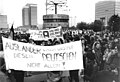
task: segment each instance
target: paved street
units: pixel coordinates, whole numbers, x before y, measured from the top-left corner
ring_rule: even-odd
[[[45,81],[47,79],[46,75],[47,77],[46,73],[42,73],[44,74],[33,75],[29,77],[25,77],[24,82],[36,82]]]
[[[46,74],[47,73],[43,74],[35,75],[31,77],[25,77],[25,80],[23,81],[28,82],[38,82],[45,81],[47,79]],[[64,79],[64,76],[62,82],[69,82],[69,80],[66,76]],[[80,82],[83,82],[82,78],[81,80],[80,78]]]
[[[32,73],[33,75],[29,77],[25,77],[24,81],[27,82],[37,82],[46,81],[47,79],[47,73],[43,72],[36,72]],[[69,79],[66,77],[67,78],[63,78],[63,82],[69,82]],[[64,72],[63,75],[64,76],[68,76],[69,75],[68,72]]]
[[[101,71],[103,72],[99,72],[94,78],[93,82],[113,82],[113,78],[114,79],[117,79],[117,77],[113,75],[114,74],[107,71]],[[42,72],[37,72],[32,74],[35,74],[29,77],[25,77],[24,79],[24,82],[42,82],[47,80],[47,73],[44,72],[40,73]],[[0,72],[0,82],[9,82],[5,80],[7,80],[7,77],[4,73]],[[65,72],[63,76],[65,76],[67,77],[63,77],[63,78],[62,82],[69,82],[69,78],[67,76],[68,76],[67,73],[69,72]],[[82,78],[81,80],[80,78],[80,82],[83,82]],[[115,78],[115,77],[116,77],[116,78]]]
[[[38,73],[32,73],[35,74],[29,77],[25,77],[24,80],[24,82],[39,82],[46,81],[47,77],[47,74],[46,76],[47,73],[43,73],[45,72],[41,73],[39,71],[39,75]],[[6,82],[6,78],[7,78],[1,71],[0,73],[0,82]],[[63,82],[69,82],[69,80],[66,76],[64,79],[63,77]],[[83,82],[81,78],[80,81],[81,82]],[[65,75],[66,74],[62,75],[65,76]],[[65,73],[67,74],[66,71]]]

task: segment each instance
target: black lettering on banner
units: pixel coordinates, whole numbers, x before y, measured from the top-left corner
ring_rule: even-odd
[[[64,60],[68,60],[68,58],[66,52],[63,53],[63,56],[64,56]],[[65,59],[65,58],[67,58]],[[66,56],[66,57],[65,56]]]
[[[62,53],[54,53],[54,57],[52,58],[55,58],[51,61],[57,61],[57,60],[61,61],[64,60],[64,54]]]
[[[19,50],[19,45],[15,43],[11,43],[13,44],[7,42],[5,46],[5,49],[10,48],[8,49],[15,50]]]
[[[30,46],[26,46],[24,45],[20,46],[19,44],[15,43],[6,42],[5,47],[5,49],[7,49],[19,51],[27,52],[37,54],[41,54],[41,49],[32,47]]]
[[[43,52],[42,54],[42,59],[45,60],[46,60],[46,56]]]
[[[19,45],[15,43],[12,44],[14,50],[19,50]]]
[[[10,43],[9,45],[6,41],[5,49],[10,48]]]
[[[75,53],[71,52],[70,52],[68,56],[69,56],[69,60],[77,59],[76,58],[76,51]]]
[[[40,63],[27,63],[27,67],[31,68],[40,67]]]
[[[20,58],[20,53],[14,53],[14,58]]]
[[[55,53],[54,56],[54,60],[58,60],[59,53]]]
[[[42,57],[44,61],[46,60],[47,61],[51,61],[52,59],[52,54],[48,54],[50,53],[46,54],[42,53]]]
[[[36,54],[40,54],[41,49],[40,51],[40,49],[36,49],[32,47],[23,46],[22,49],[22,51],[28,52]]]
[[[42,53],[43,62],[44,61],[58,61],[71,60],[75,60],[76,58],[76,52],[70,52],[66,53],[68,52],[64,52],[62,53],[57,53],[51,54],[49,53],[45,54],[47,53]]]
[[[43,35],[44,37],[48,37],[49,39],[49,32],[47,31],[43,31]]]
[[[59,56],[63,58],[61,59],[64,60],[64,54],[62,53],[60,53]]]
[[[23,51],[27,52],[28,51],[27,47],[23,46],[22,48],[22,52]]]
[[[33,56],[28,54],[20,53],[14,53],[14,58],[33,58]]]
[[[63,66],[64,70],[65,68],[65,62],[62,62]]]
[[[59,68],[60,66],[60,64],[46,64],[45,63],[44,68]]]

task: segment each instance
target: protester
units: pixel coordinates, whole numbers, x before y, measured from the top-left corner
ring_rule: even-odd
[[[79,71],[80,70],[71,70],[69,71],[70,77],[70,82],[76,81],[74,82],[79,82],[79,73],[78,75]]]
[[[9,75],[9,76],[11,80],[11,82],[24,82],[24,74],[25,72],[21,70],[18,70],[10,69],[9,72],[10,70]],[[26,43],[26,40],[22,41],[20,41]]]
[[[95,74],[100,73],[98,72],[109,70],[110,72],[114,72],[117,68],[118,70],[118,62],[117,64],[118,58],[118,52],[119,47],[118,46],[120,42],[120,32],[115,32],[115,33],[107,31],[105,32],[99,32],[99,33],[92,31],[88,30],[84,30],[80,33],[77,34],[71,30],[69,32],[68,30],[63,33],[63,38],[57,38],[45,40],[38,41],[32,40],[29,39],[29,34],[16,34],[13,36],[17,37],[18,35],[18,39],[15,40],[18,41],[22,41],[20,42],[30,43],[35,45],[46,46],[51,46],[63,44],[75,41],[77,41],[81,40],[83,49],[83,57],[84,69],[84,73],[83,73],[85,77],[82,78],[87,79],[87,81],[92,81]],[[79,82],[78,70],[70,70],[70,82],[73,82],[71,81],[75,80],[75,82]],[[21,77],[22,79],[23,77],[23,72],[19,71],[18,72],[14,71],[19,75],[20,73]],[[56,71],[58,72],[51,71],[51,73],[58,75],[59,75],[61,71]],[[18,78],[17,75],[14,77]],[[18,81],[20,79],[19,77]]]

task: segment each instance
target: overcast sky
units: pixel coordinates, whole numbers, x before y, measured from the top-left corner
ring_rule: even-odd
[[[21,26],[22,24],[22,8],[28,3],[32,3],[37,4],[38,8],[38,24],[42,24],[43,23],[42,20],[42,16],[46,14],[45,8],[46,10],[45,4],[46,0],[0,0],[0,10],[1,14],[3,14],[7,15],[8,19],[8,24],[10,24],[14,22],[15,26]],[[85,22],[89,23],[94,21],[95,17],[95,3],[99,1],[102,1],[100,0],[67,0],[68,5],[68,9],[69,9],[71,10],[65,13],[68,14],[69,14],[72,20],[75,20],[75,23],[83,21],[84,22]]]

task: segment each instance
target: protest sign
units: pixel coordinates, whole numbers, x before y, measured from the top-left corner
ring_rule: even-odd
[[[58,37],[59,37],[63,36],[61,34],[61,26],[58,26],[60,27],[50,29],[42,30],[29,30],[28,34],[29,32],[30,34],[30,38],[34,40],[46,40]]]
[[[3,43],[4,52],[4,56],[6,64],[7,67],[5,68],[10,69],[20,70],[29,71],[56,71],[60,70],[62,71],[66,70],[83,69],[83,61],[81,41],[79,41],[68,43],[63,44],[54,46],[45,46],[31,45],[33,44],[19,42],[2,37]]]

